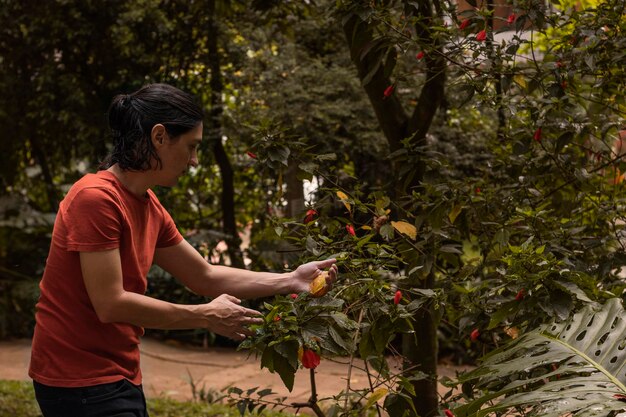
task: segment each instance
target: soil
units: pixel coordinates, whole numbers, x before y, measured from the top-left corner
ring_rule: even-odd
[[[294,387],[291,393],[286,389],[278,375],[260,368],[260,359],[234,349],[214,347],[206,349],[192,346],[186,346],[173,342],[165,342],[149,338],[143,338],[141,346],[143,381],[146,397],[162,396],[180,400],[192,400],[195,395],[191,386],[195,386],[196,396],[202,391],[217,394],[222,390],[231,386],[238,387],[244,390],[255,387],[272,389],[278,397],[287,397],[287,403],[307,401],[311,393],[309,370],[301,368],[296,374]],[[0,341],[0,380],[29,380],[27,372],[30,355],[30,339]],[[316,384],[319,398],[330,397],[346,389],[349,365],[349,358],[340,358],[333,360],[322,359],[322,363],[316,369]],[[355,359],[350,376],[350,388],[364,388],[369,386],[367,375],[363,370],[363,362]],[[439,375],[454,378],[457,372],[468,368],[439,364]],[[440,386],[440,394],[447,392],[447,388]]]

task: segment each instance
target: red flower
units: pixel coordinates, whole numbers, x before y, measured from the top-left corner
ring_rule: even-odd
[[[459,29],[462,30],[466,28],[471,22],[470,19],[466,19],[462,20],[459,26]]]
[[[444,413],[446,416],[447,417],[455,417],[455,416],[452,411],[448,409],[444,409]]]
[[[421,60],[425,55],[423,51],[421,51],[416,55],[416,59]]]
[[[298,297],[298,294],[292,293],[291,295],[290,293],[290,298],[295,299],[299,298]]]
[[[395,294],[394,297],[394,304],[397,305],[399,304],[402,298],[402,293],[399,289]]]
[[[536,141],[541,141],[542,135],[542,128],[540,127],[538,128],[537,128],[534,134],[533,139]]]
[[[353,225],[347,223],[346,228],[347,231],[350,235],[355,236],[355,231]]]
[[[310,369],[315,369],[320,363],[320,357],[315,351],[307,349],[304,349],[302,356],[302,364],[305,368]]]
[[[274,321],[277,322],[281,320],[281,317],[282,316],[278,315],[274,317]]]
[[[316,215],[317,217],[318,213],[317,211],[313,209],[309,209],[306,213],[305,220],[304,218],[304,223],[307,224],[313,221]]]
[[[383,99],[385,99],[389,97],[393,94],[395,88],[394,85],[389,85],[384,91],[383,95]]]
[[[257,159],[257,155],[250,151],[247,151],[247,155],[251,158],[253,159]]]
[[[480,335],[480,331],[477,329],[473,329],[470,335],[470,339],[473,343],[474,342],[478,339]]]
[[[487,36],[486,30],[482,29],[476,36],[476,40],[481,42],[485,40]]]
[[[561,87],[564,91],[567,87],[567,80],[566,82],[565,80],[561,82]]]
[[[512,13],[508,16],[507,20],[507,24],[511,24],[515,22],[517,15],[516,17],[515,13]]]
[[[559,68],[563,67],[564,64],[560,61],[556,61],[555,65],[556,65],[557,68]]]
[[[481,192],[481,191],[480,187],[476,187],[475,189],[475,193],[478,194],[482,193]]]
[[[525,295],[525,291],[526,290],[523,289],[519,290],[515,297],[516,302],[517,301],[520,301],[524,299]]]

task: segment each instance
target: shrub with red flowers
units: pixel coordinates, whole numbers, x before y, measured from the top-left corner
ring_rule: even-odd
[[[289,387],[299,364],[310,363],[303,353],[308,350],[326,358],[340,354],[362,359],[391,381],[383,394],[375,389],[362,392],[361,401],[373,408],[377,403],[392,417],[408,411],[414,415],[465,415],[454,400],[445,411],[425,385],[413,382],[415,368],[436,381],[436,372],[419,361],[422,357],[437,358],[436,343],[412,343],[411,335],[437,335],[440,348],[460,361],[471,362],[553,318],[562,319],[586,303],[599,301],[624,289],[612,270],[625,262],[618,253],[623,225],[615,186],[605,179],[606,172],[619,164],[614,140],[625,119],[615,111],[623,106],[623,71],[617,59],[605,49],[622,47],[618,21],[594,20],[587,11],[550,15],[530,4],[515,4],[512,12],[490,11],[486,6],[462,10],[432,9],[432,16],[420,15],[420,8],[410,4],[401,10],[377,3],[348,1],[337,9],[349,41],[353,72],[364,89],[387,146],[379,152],[387,164],[375,181],[359,181],[370,166],[358,157],[363,148],[353,139],[332,157],[313,148],[288,159],[290,170],[301,169],[322,184],[311,200],[318,212],[272,220],[269,231],[289,240],[292,250],[306,260],[337,256],[340,269],[340,280],[329,293],[313,301],[308,295],[277,298],[264,304],[266,317],[280,313],[281,321],[265,323],[251,343],[260,352],[264,368],[279,373]],[[380,358],[397,348],[400,335],[404,340],[406,371],[389,369]],[[490,387],[467,385],[463,389],[478,398]],[[351,385],[336,404],[345,413]],[[344,132],[340,123],[330,132]],[[471,399],[456,396],[460,404]],[[443,20],[459,23],[445,27]],[[607,280],[598,285],[597,276]]]

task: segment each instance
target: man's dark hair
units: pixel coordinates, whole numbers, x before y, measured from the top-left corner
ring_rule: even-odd
[[[132,94],[117,95],[113,100],[108,110],[108,120],[114,143],[114,147],[112,151],[100,165],[100,169],[106,169],[117,163],[123,170],[144,171],[152,168],[151,161],[155,160],[159,168],[162,163],[151,141],[152,128],[157,124],[162,124],[170,137],[174,139],[196,127],[203,120],[203,112],[193,96],[174,87],[166,84],[148,84]]]

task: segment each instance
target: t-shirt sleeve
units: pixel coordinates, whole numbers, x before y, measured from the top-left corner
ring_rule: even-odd
[[[177,228],[170,214],[161,205],[161,209],[163,217],[162,226],[159,232],[156,248],[163,248],[176,245],[182,241],[183,237]]]
[[[65,208],[63,213],[67,231],[67,238],[66,243],[68,251],[97,251],[113,249],[119,247],[121,238],[123,217],[119,202],[106,190],[98,188],[85,188],[77,193]]]

